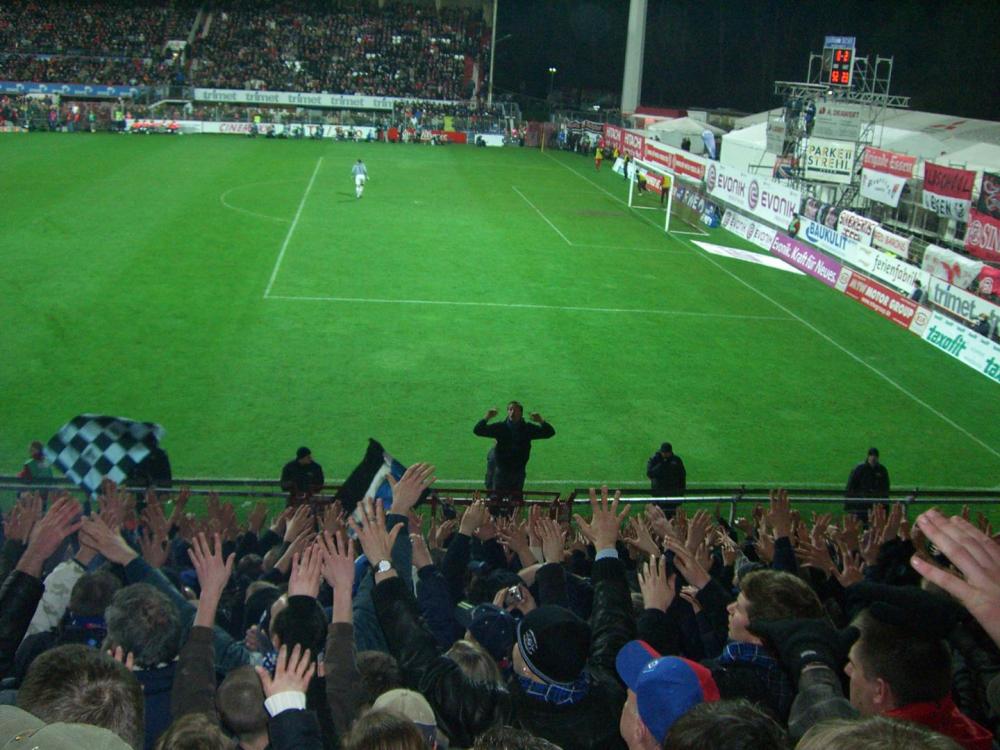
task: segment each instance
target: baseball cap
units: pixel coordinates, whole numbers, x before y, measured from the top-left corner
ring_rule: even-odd
[[[867,455],[871,456],[873,455],[877,457],[879,456],[879,450],[875,447],[870,447]]]
[[[300,459],[305,457],[311,455],[311,450],[307,447],[304,446],[297,449],[296,454],[297,458]]]
[[[616,659],[616,670],[623,681],[636,695],[636,703],[639,716],[659,744],[662,744],[671,726],[690,709],[703,702],[711,702],[720,700],[719,690],[709,670],[697,663],[681,657],[662,656],[644,641],[635,640],[628,643],[620,650]]]
[[[17,707],[5,705],[0,707],[0,750],[11,750],[27,748],[34,750],[77,750],[82,747],[91,750],[132,750],[128,744],[110,730],[92,725],[60,722],[47,724],[33,715]]]
[[[401,688],[386,691],[380,695],[373,704],[373,709],[383,709],[391,711],[413,722],[427,741],[429,747],[433,747],[437,737],[437,723],[433,710],[425,697],[421,694],[412,690]]]
[[[492,604],[481,604],[473,609],[468,627],[469,631],[475,639],[494,659],[501,666],[509,662],[511,651],[515,638],[516,623],[514,617],[503,609]]]

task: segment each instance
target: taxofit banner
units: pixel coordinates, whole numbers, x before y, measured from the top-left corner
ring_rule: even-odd
[[[925,340],[942,351],[981,373],[995,382],[1000,383],[1000,345],[937,312],[933,312],[928,326],[922,335]]]

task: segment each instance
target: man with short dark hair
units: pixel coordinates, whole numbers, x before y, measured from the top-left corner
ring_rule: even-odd
[[[102,652],[83,645],[75,644],[56,647],[44,653],[34,660],[17,695],[17,705],[47,723],[63,722],[88,724],[106,728],[124,740],[135,750],[141,750],[144,743],[144,700],[142,688],[133,673],[124,666]]]
[[[658,450],[647,462],[646,474],[651,481],[651,494],[655,497],[681,497],[685,494],[686,486],[686,470],[682,459],[673,452],[671,442],[663,442]],[[669,515],[674,513],[679,505],[679,501],[657,503]]]
[[[849,477],[845,492],[846,498],[884,498],[888,499],[890,491],[890,480],[887,468],[879,462],[879,450],[875,447],[871,447],[864,462],[857,465],[852,471]],[[871,501],[846,500],[844,509],[866,518],[873,504]]]
[[[264,707],[265,695],[259,678],[254,668],[248,665],[239,667],[228,674],[216,692],[216,704],[221,722],[236,736],[240,750],[264,750],[268,745],[268,724],[269,716]]]
[[[170,725],[172,719],[170,698],[176,669],[176,660],[181,647],[182,631],[180,615],[176,606],[166,595],[150,584],[136,583],[125,587],[116,593],[105,614],[107,629],[106,649],[122,648],[123,654],[133,654],[137,677],[145,694],[146,716],[146,748],[152,748],[160,734]]]
[[[686,713],[675,722],[666,737],[663,747],[669,750],[703,750],[707,748],[724,748],[728,750],[781,750],[790,747],[785,730],[770,716],[758,707],[745,700],[725,700],[723,701],[701,703]]]
[[[850,700],[852,705],[863,716],[879,715],[914,722],[953,739],[966,750],[992,750],[993,738],[990,732],[961,713],[951,698],[951,654],[946,641],[940,638],[924,637],[880,621],[866,609],[853,621],[861,635],[850,650],[845,671],[850,679]]]
[[[290,493],[289,503],[292,504],[319,491],[325,483],[323,468],[313,459],[311,451],[308,447],[302,446],[296,452],[296,458],[284,465],[281,475],[281,489]]]
[[[519,494],[523,489],[526,476],[526,465],[530,457],[532,440],[549,439],[555,435],[555,429],[537,412],[531,413],[530,418],[535,424],[530,424],[523,419],[523,407],[518,401],[511,401],[507,408],[507,419],[503,422],[489,424],[489,420],[496,416],[498,409],[493,406],[474,427],[474,435],[495,439],[493,486],[488,488],[500,494]]]

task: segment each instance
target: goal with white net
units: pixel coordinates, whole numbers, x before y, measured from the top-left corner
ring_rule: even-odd
[[[676,176],[666,169],[638,159],[628,161],[626,176],[628,186],[628,205],[631,209],[659,211],[664,215],[663,222],[664,230],[669,232],[673,192]]]

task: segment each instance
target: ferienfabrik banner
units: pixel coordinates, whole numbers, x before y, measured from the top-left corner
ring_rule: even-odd
[[[979,258],[994,262],[1000,262],[1000,220],[976,210],[972,209],[965,237],[965,248],[971,254]]]
[[[860,194],[864,197],[897,208],[906,180],[912,177],[916,161],[915,157],[866,146],[863,158]]]
[[[964,222],[968,221],[971,204],[971,195],[976,172],[937,165],[926,161],[924,167],[924,181],[922,203],[924,207],[942,216]]]
[[[710,195],[776,226],[787,227],[798,212],[801,201],[801,194],[797,191],[770,179],[757,176],[711,161],[706,168],[705,182]]]

